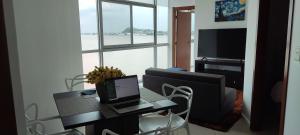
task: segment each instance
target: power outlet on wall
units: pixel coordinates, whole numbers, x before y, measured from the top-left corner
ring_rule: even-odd
[[[295,50],[295,61],[300,62],[300,46],[297,46]]]

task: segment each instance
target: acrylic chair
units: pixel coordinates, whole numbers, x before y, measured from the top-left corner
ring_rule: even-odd
[[[81,84],[88,83],[87,78],[87,74],[80,74],[75,76],[72,78],[67,78],[65,79],[65,83],[67,90],[71,92],[72,91],[76,90],[75,87]],[[85,127],[80,127],[76,129],[79,130],[81,129],[79,128],[83,128]],[[91,91],[93,91],[92,89]]]
[[[65,130],[65,131],[54,133],[49,134],[45,133],[46,128],[44,124],[47,121],[58,119],[61,117],[57,116],[56,116],[44,118],[39,119],[39,115],[38,117],[39,112],[38,105],[35,103],[33,103],[29,105],[25,108],[25,113],[26,125],[27,133],[29,133],[29,135],[85,135],[76,129]],[[28,113],[29,111],[33,111],[33,117],[30,117]]]
[[[176,87],[169,84],[163,84],[162,87],[162,91],[164,96],[171,100],[176,98],[177,99],[181,99],[186,100],[187,105],[186,107],[187,109],[179,113],[173,113],[172,110],[169,110],[167,116],[171,114],[173,115],[172,120],[172,122],[170,126],[170,133],[173,134],[176,130],[184,128],[187,132],[188,135],[190,135],[190,131],[188,123],[188,120],[192,102],[193,95],[193,91],[190,87],[184,86],[182,86]],[[144,116],[140,117],[139,122],[139,127],[141,132],[145,132],[150,131],[157,128],[158,127],[164,127],[169,119],[165,116],[161,115],[158,113],[154,113],[156,114],[151,114]],[[167,94],[167,90],[171,90],[170,94]],[[184,118],[180,117],[184,115]]]
[[[81,74],[77,75],[72,78],[67,78],[65,79],[65,83],[67,90],[72,91],[74,90],[74,87],[79,85],[83,83],[87,83],[87,74]]]
[[[172,116],[174,115],[170,114],[168,118],[168,119],[167,123],[165,127],[157,127],[156,129],[149,131],[145,132],[141,132],[137,134],[133,134],[136,135],[169,135],[170,133],[171,126],[172,120]],[[105,129],[103,130],[101,135],[120,135],[108,129]]]
[[[29,122],[27,121],[26,125],[27,135],[46,135],[45,132],[45,128],[44,124],[40,121],[33,121]]]
[[[168,133],[167,129],[162,129],[164,128],[160,129],[157,129],[153,131],[146,132],[137,134],[133,134],[136,135],[152,135],[150,134],[155,135],[168,135]],[[119,134],[118,134],[110,130],[106,129],[103,130],[101,135],[121,135]]]

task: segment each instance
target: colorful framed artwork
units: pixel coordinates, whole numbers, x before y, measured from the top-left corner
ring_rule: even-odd
[[[215,22],[233,21],[241,21],[245,20],[246,2],[246,0],[217,0],[215,3]]]

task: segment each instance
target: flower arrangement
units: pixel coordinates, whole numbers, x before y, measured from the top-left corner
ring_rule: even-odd
[[[102,84],[105,80],[106,79],[114,78],[118,77],[122,77],[126,75],[121,71],[121,70],[117,68],[111,67],[110,68],[106,66],[104,68],[103,66],[99,67],[96,66],[94,70],[88,73],[87,77],[88,81],[88,83],[95,84]]]

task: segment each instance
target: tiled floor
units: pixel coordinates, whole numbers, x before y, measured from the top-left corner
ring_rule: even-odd
[[[193,124],[190,124],[191,135],[274,135],[278,134],[270,131],[256,132],[255,133],[251,131],[250,132],[249,126],[246,121],[242,118],[237,122],[236,122],[234,126],[227,132],[222,132],[210,129]],[[174,133],[176,135],[186,135],[186,131],[184,130],[179,130]],[[84,128],[79,129],[84,132]]]
[[[269,131],[259,132],[255,133],[250,131],[249,126],[243,118],[242,118],[237,122],[236,122],[234,126],[227,132],[223,132],[217,131],[202,127],[197,125],[191,124],[190,125],[191,134],[194,135],[276,135],[276,133],[273,133]],[[175,135],[184,135],[187,133],[183,130],[181,130],[177,132],[176,131]]]

